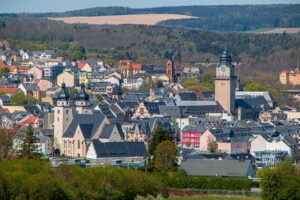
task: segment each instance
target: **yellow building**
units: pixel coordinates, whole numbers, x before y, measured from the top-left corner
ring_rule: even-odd
[[[82,83],[86,85],[87,85],[89,81],[87,77],[87,73],[80,73],[79,78],[79,83],[82,84]]]

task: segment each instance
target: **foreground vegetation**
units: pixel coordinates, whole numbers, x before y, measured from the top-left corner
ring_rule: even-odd
[[[293,165],[289,159],[288,159],[283,162],[278,164],[275,168],[265,168],[258,172],[258,175],[261,179],[261,183],[262,193],[261,195],[264,200],[281,200],[285,199],[292,200],[296,200],[300,199],[300,164],[297,169],[297,167]]]
[[[173,197],[168,199],[173,200],[201,200],[199,199],[204,200],[259,200],[260,198],[255,197],[233,196],[227,196],[211,195],[207,195],[209,196],[192,197]]]
[[[77,166],[68,166],[64,165],[57,168],[51,168],[47,161],[35,159],[31,160],[25,159],[20,160],[0,161],[0,199],[133,199],[138,195],[144,196],[149,195],[156,195],[160,193],[166,195],[167,187],[172,187],[185,188],[183,187],[196,188],[227,189],[239,190],[242,189],[249,189],[250,185],[247,179],[205,178],[201,177],[195,178],[185,177],[178,173],[172,173],[163,175],[159,174],[153,174],[133,169],[122,169],[107,167],[101,167],[85,169]]]
[[[32,135],[33,133],[32,128],[29,126],[26,133],[22,150],[14,156],[10,155],[12,142],[8,134],[4,131],[0,131],[0,199],[76,199],[135,199],[139,194],[141,200],[145,197],[147,199],[159,199],[163,197],[154,198],[159,194],[167,198],[169,190],[171,194],[186,194],[190,191],[184,189],[216,190],[246,191],[251,189],[251,180],[244,178],[200,177],[196,177],[186,176],[177,169],[176,160],[176,150],[169,137],[166,130],[158,127],[154,132],[154,137],[149,146],[149,150],[148,154],[151,158],[146,169],[127,169],[108,167],[98,167],[85,169],[74,165],[62,165],[53,169],[48,161],[40,159],[36,152]],[[273,200],[288,199],[295,200],[300,199],[300,167],[298,170],[289,159],[273,168],[265,168],[258,172],[258,175],[261,179],[262,199],[267,200]],[[169,159],[160,159],[163,155]]]
[[[155,195],[163,190],[163,186],[148,174],[134,170],[130,170],[111,168],[98,168],[84,169],[74,166],[61,166],[55,169],[51,168],[49,163],[45,161],[35,160],[14,160],[14,161],[0,162],[0,199],[65,199],[133,199],[138,194],[143,195],[150,194]]]

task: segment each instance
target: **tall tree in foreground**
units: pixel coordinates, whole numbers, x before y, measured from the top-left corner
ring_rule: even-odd
[[[7,130],[1,129],[0,130],[0,161],[2,160],[6,160],[10,158],[11,157],[12,149],[12,139]]]
[[[154,168],[156,171],[164,172],[171,171],[175,171],[177,166],[177,159],[176,148],[172,142],[168,140],[161,142],[157,147],[155,151],[155,155]]]
[[[31,125],[29,125],[25,133],[25,134],[22,146],[21,155],[22,157],[27,158],[34,158],[37,154],[37,148],[35,143],[36,141],[34,135],[33,129]]]
[[[263,200],[281,200],[285,199],[294,200],[300,199],[300,174],[298,173],[296,168],[288,158],[284,162],[280,163],[274,168],[264,168],[256,174],[261,178],[261,185],[262,191],[261,195]]]
[[[150,172],[151,171],[154,169],[155,153],[156,147],[163,141],[167,140],[172,141],[172,139],[169,135],[167,130],[164,128],[159,126],[157,127],[156,127],[153,133],[153,135],[150,142],[148,150],[148,161],[147,168]]]
[[[164,128],[159,126],[155,128],[153,135],[150,142],[149,147],[148,154],[154,155],[155,150],[158,145],[159,144],[163,141],[167,140],[172,141],[172,139],[169,135],[167,130]]]

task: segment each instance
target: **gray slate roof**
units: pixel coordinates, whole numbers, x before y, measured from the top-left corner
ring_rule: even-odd
[[[198,98],[195,92],[186,92],[184,93],[178,93],[178,95],[181,101],[198,101]]]
[[[160,105],[158,106],[160,114],[166,116],[179,117],[180,115],[180,110],[178,106],[172,106]]]
[[[115,126],[115,124],[106,124],[104,127],[102,132],[100,136],[102,138],[110,138],[111,135]]]
[[[142,142],[109,142],[103,143],[98,140],[93,140],[92,143],[95,149],[97,156],[97,158],[118,157],[145,157],[147,153],[145,144]]]
[[[193,159],[190,159],[183,161],[180,166],[180,168],[186,172],[188,176],[213,176],[234,177],[246,177],[250,176],[254,177],[255,173],[252,165],[250,160],[241,161],[237,160],[205,160]]]
[[[95,134],[105,118],[105,116],[101,114],[76,114],[73,119],[71,123],[65,132],[63,136],[64,137],[70,138],[74,136],[77,128],[78,126],[79,125],[85,139],[91,139]]]

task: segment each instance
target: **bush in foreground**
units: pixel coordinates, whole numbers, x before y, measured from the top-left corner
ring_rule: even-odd
[[[197,177],[185,176],[179,173],[171,173],[161,179],[161,180],[167,187],[172,188],[182,188],[201,189],[222,190],[250,190],[251,186],[251,180],[250,180],[246,178],[233,178],[211,177]]]
[[[138,195],[146,196],[147,194],[156,195],[160,192],[162,187],[161,184],[156,182],[155,179],[148,174],[136,170],[111,168],[109,167],[104,168],[100,167],[96,168],[85,169],[75,166],[61,166],[57,168],[51,168],[48,162],[37,160],[16,160],[12,161],[0,162],[0,199],[54,199],[58,200],[63,199],[133,199]]]

